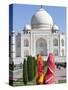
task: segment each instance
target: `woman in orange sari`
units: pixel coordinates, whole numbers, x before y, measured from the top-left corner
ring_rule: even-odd
[[[37,55],[37,59],[36,72],[36,83],[39,84],[43,84],[44,76],[44,64],[42,56],[39,54]]]

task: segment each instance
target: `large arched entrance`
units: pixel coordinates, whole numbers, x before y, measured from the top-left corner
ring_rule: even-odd
[[[45,39],[41,38],[39,38],[36,42],[36,54],[37,54],[41,53],[43,57],[44,56],[47,56],[47,41]]]

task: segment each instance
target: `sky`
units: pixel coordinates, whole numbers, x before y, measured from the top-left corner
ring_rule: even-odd
[[[19,31],[23,30],[24,26],[27,24],[31,24],[31,19],[33,14],[34,15],[41,7],[41,5],[33,5],[19,4],[14,4],[13,7],[13,29],[15,32],[19,32]],[[58,27],[59,27],[61,32],[65,32],[66,30],[66,8],[64,7],[50,6],[42,6],[51,16],[53,20],[54,24],[58,25]]]

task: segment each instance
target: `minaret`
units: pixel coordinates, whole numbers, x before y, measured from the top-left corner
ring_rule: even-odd
[[[9,47],[10,57],[12,61],[9,62],[15,61],[14,60],[16,55],[15,54],[15,32],[13,31],[11,32],[10,33],[10,38],[9,42],[11,43],[9,45],[10,49]]]

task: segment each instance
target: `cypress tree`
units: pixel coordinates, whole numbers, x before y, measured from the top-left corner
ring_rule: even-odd
[[[35,63],[35,58],[31,56],[28,56],[27,59],[27,66],[28,78],[29,81],[33,80],[33,79],[35,75],[35,66],[36,68]]]
[[[24,59],[23,68],[23,81],[26,86],[27,84],[28,79],[27,68],[27,63],[26,59]]]
[[[34,76],[35,78],[36,72],[36,61],[34,56],[33,59],[33,64]]]

